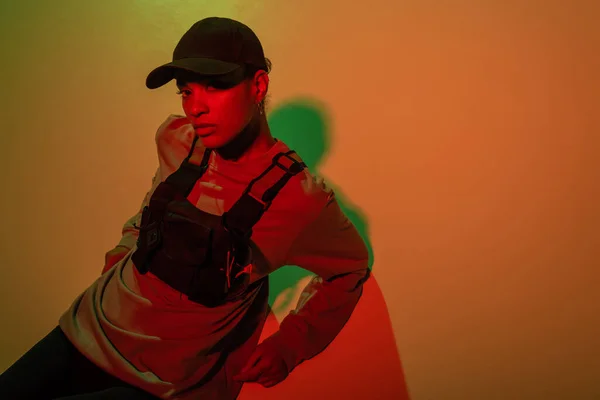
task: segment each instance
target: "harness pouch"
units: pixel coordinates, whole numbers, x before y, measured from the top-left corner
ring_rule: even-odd
[[[252,229],[270,205],[273,199],[290,178],[304,169],[305,165],[293,151],[278,154],[270,167],[252,181],[240,198],[227,212],[219,216],[202,211],[186,199],[207,168],[211,150],[205,150],[201,165],[189,163],[198,137],[195,136],[189,154],[180,167],[155,189],[148,206],[143,209],[137,247],[132,259],[137,269],[143,274],[149,271],[172,288],[187,295],[190,300],[212,308],[244,295],[254,285],[249,285],[253,261],[251,245]],[[254,185],[261,180],[261,185]]]
[[[213,231],[202,212],[195,207],[184,201],[172,201],[167,207],[163,220],[163,227],[164,237],[161,250],[172,262],[172,268],[183,267],[192,267],[201,268],[205,266],[210,258],[210,252],[213,242]]]

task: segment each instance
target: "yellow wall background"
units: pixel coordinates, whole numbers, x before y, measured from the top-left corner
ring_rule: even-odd
[[[173,84],[151,92],[143,84],[149,70],[169,60],[177,40],[195,21],[211,14],[238,18],[256,30],[274,66],[271,76],[271,108],[296,98],[313,98],[324,104],[331,118],[331,148],[319,171],[365,214],[375,255],[374,273],[387,305],[412,400],[600,399],[600,297],[598,293],[600,244],[600,119],[597,108],[600,100],[600,4],[595,1],[458,1],[374,0],[358,3],[328,0],[278,1],[74,1],[0,1],[0,102],[0,164],[3,174],[0,202],[0,316],[0,371],[5,369],[52,328],[73,299],[100,274],[104,253],[118,242],[121,224],[137,209],[157,164],[153,133],[168,114],[181,112]]]

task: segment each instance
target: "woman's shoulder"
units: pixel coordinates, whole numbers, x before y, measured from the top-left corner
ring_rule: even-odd
[[[294,198],[299,199],[303,202],[312,204],[314,206],[319,207],[327,203],[333,194],[333,190],[328,184],[324,177],[311,171],[306,167],[292,178],[285,187],[287,193],[286,194]],[[278,139],[278,152],[286,153],[291,150],[295,153],[296,160],[302,162],[302,156],[280,139]]]
[[[323,176],[309,172],[306,168],[288,181],[288,182],[281,191],[281,199],[279,204],[285,208],[285,203],[290,206],[293,206],[299,214],[304,214],[304,217],[310,218],[310,215],[319,213],[331,200],[334,196],[334,192]]]

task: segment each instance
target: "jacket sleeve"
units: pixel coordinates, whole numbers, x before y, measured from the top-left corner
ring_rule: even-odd
[[[332,190],[328,195],[326,203],[314,221],[303,230],[293,244],[285,265],[296,265],[317,274],[303,291],[296,309],[290,312],[282,321],[278,332],[267,338],[263,343],[274,345],[283,356],[290,372],[303,361],[312,358],[326,348],[334,339],[349,319],[362,293],[362,286],[370,274],[368,266],[368,251],[366,245],[353,224],[341,210]]]
[[[153,178],[151,187],[146,194],[137,213],[126,221],[121,230],[122,235],[120,240],[116,247],[122,247],[129,250],[132,249],[136,242],[139,235],[139,231],[138,228],[141,222],[141,218],[142,212],[145,206],[148,205],[149,201],[154,190],[160,181],[159,177],[160,171],[157,169]]]
[[[148,204],[151,196],[159,182],[160,167],[156,172],[152,182],[151,188],[147,192],[137,213],[126,221],[122,227],[121,232],[121,238],[117,245],[112,249],[105,253],[105,261],[102,273],[104,273],[122,259],[135,244],[139,235],[139,231],[138,228],[141,222],[142,209]]]

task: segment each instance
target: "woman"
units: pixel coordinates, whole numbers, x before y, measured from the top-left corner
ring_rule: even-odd
[[[174,50],[172,62],[153,70],[148,77],[145,85],[152,90],[176,79],[185,116],[170,116],[156,131],[159,166],[139,212],[124,225],[121,242],[108,253],[102,274],[60,318],[59,326],[6,371],[0,378],[0,398],[94,399],[99,398],[236,399],[244,382],[256,382],[268,388],[282,381],[298,364],[322,351],[336,336],[350,316],[362,292],[362,284],[368,276],[368,250],[356,230],[340,209],[333,192],[319,179],[311,175],[297,155],[271,135],[264,110],[270,66],[259,40],[249,27],[232,19],[212,17],[197,22],[185,33]],[[282,321],[279,331],[257,344],[268,312],[268,274],[285,265],[298,265],[317,275],[304,291],[297,309]]]

